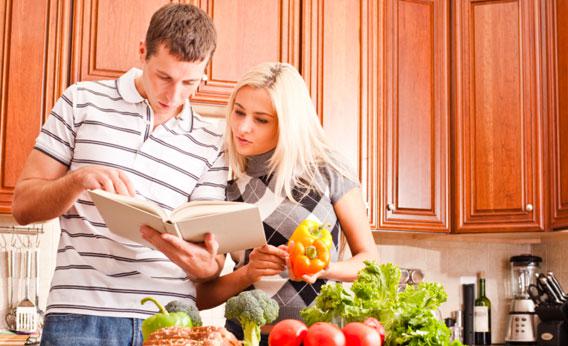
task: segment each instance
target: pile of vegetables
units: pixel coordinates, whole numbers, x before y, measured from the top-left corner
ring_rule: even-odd
[[[177,326],[178,327],[190,327],[202,325],[202,321],[197,308],[193,305],[188,304],[182,301],[172,301],[167,304],[165,308],[153,297],[146,297],[141,300],[141,304],[144,304],[149,301],[154,303],[158,307],[159,311],[158,313],[144,320],[142,324],[142,331],[144,340],[146,340],[152,332],[162,328]]]
[[[305,324],[300,321],[292,319],[283,320],[276,324],[272,329],[269,336],[269,345],[272,346],[370,346],[380,346],[384,343],[385,332],[383,327],[380,322],[373,318],[367,318],[363,323],[359,322],[352,322],[347,324],[341,330],[337,325],[326,322],[316,322],[308,328]]]
[[[254,290],[244,291],[237,295],[227,300],[225,308],[225,318],[230,319],[237,320],[240,324],[243,330],[244,336],[244,346],[258,346],[261,338],[261,332],[260,327],[275,320],[278,316],[279,312],[279,306],[277,302],[271,298],[262,290],[256,289]]]
[[[332,322],[341,325],[351,322],[361,322],[370,317],[375,318],[381,322],[386,330],[386,337],[384,345],[389,346],[399,345],[420,346],[430,345],[449,346],[461,345],[459,341],[450,342],[450,332],[443,322],[437,319],[433,313],[448,298],[441,284],[435,283],[422,282],[414,286],[406,286],[405,290],[399,293],[398,288],[401,273],[397,266],[389,263],[380,265],[372,261],[365,261],[366,267],[358,273],[358,277],[349,290],[339,283],[329,283],[323,286],[313,306],[301,310],[301,317],[309,326],[318,322]]]

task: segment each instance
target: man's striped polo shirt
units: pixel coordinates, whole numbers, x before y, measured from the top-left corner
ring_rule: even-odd
[[[170,210],[189,200],[204,199],[225,199],[228,169],[222,151],[222,124],[204,120],[192,112],[189,101],[185,102],[183,109],[178,116],[153,129],[153,113],[148,102],[137,91],[134,81],[142,72],[137,69],[133,69],[116,80],[77,83],[68,88],[57,102],[37,139],[35,148],[73,170],[90,165],[98,165],[116,168],[124,171],[133,183],[139,197],[152,201]],[[61,312],[109,316],[144,318],[156,312],[154,307],[140,305],[141,297],[154,296],[164,304],[172,300],[195,301],[195,288],[184,272],[161,253],[120,237],[110,232],[86,192],[82,193],[72,207],[60,217],[61,231],[55,271],[48,299],[47,313]]]

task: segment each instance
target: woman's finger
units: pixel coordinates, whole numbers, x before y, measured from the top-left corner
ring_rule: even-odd
[[[284,270],[286,267],[285,263],[281,263],[280,261],[273,261],[261,259],[250,260],[251,267],[252,266],[255,268],[268,268]]]

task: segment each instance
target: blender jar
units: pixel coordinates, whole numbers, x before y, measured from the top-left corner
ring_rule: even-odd
[[[510,260],[511,266],[511,274],[512,294],[514,299],[529,299],[528,288],[529,284],[536,284],[536,276],[540,271],[540,264],[542,260],[540,256],[526,255],[513,256]]]

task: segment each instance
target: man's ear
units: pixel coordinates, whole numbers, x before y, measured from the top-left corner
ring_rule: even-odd
[[[144,41],[140,41],[139,48],[139,53],[140,61],[143,65],[145,63],[146,59],[146,55],[147,51],[146,46]]]

